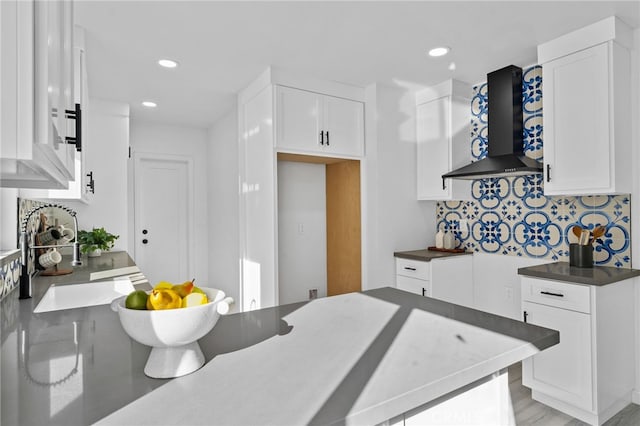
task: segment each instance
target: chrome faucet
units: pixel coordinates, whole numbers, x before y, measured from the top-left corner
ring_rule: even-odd
[[[80,245],[78,241],[78,225],[76,212],[69,208],[59,204],[49,203],[31,209],[26,215],[21,224],[20,242],[21,252],[21,259],[20,292],[19,299],[32,298],[31,275],[28,270],[28,259],[29,251],[40,248],[50,248],[73,247],[73,259],[71,263],[72,266],[78,266],[82,265],[80,258]],[[70,214],[74,221],[75,242],[73,244],[55,245],[29,246],[29,240],[27,232],[28,221],[34,213],[45,208],[58,208]]]

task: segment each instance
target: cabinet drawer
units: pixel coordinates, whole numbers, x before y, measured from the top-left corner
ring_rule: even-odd
[[[396,258],[396,275],[411,277],[424,280],[430,280],[430,270],[431,264],[427,262],[418,261],[400,258]]]
[[[401,290],[403,290],[420,295],[428,297],[431,297],[430,282],[414,278],[404,276],[396,275],[396,287]]]
[[[524,277],[521,278],[522,290],[522,301],[527,301],[586,313],[590,313],[590,287],[562,282]]]

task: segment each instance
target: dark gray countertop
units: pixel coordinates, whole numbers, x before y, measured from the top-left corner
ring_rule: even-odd
[[[217,424],[226,425],[379,424],[425,403],[450,394],[463,386],[488,376],[559,342],[559,332],[391,288],[390,287],[317,299],[310,302],[263,309],[222,317],[211,333],[200,342],[208,363],[198,371],[176,379],[100,421],[100,425],[152,425]],[[188,410],[157,410],[165,401],[180,399],[185,392],[189,392]]]
[[[354,335],[364,340],[363,330],[370,330],[377,344],[358,362],[354,377],[374,373],[387,344],[407,348],[415,347],[411,342],[425,342],[424,350],[442,351],[443,345],[432,348],[432,339],[419,338],[433,328],[420,317],[460,330],[454,357],[444,357],[450,361],[448,374],[473,381],[480,375],[486,375],[559,342],[558,332],[390,288],[365,291],[364,296],[346,295],[223,316],[213,330],[199,341],[207,363],[201,370],[176,380],[150,379],[142,372],[151,349],[134,341],[123,331],[117,315],[106,305],[34,314],[33,310],[50,284],[63,285],[86,281],[91,272],[134,265],[128,255],[122,253],[104,253],[101,258],[90,259],[70,276],[34,278],[34,295],[33,299],[19,300],[17,289],[1,302],[1,424],[6,425],[81,425],[93,423],[127,406],[124,412],[139,401],[147,401],[167,384],[179,387],[186,382],[204,389],[198,397],[208,400],[201,407],[210,411],[232,399],[231,415],[246,411],[248,416],[252,410],[242,408],[244,390],[234,397],[217,385],[218,369],[233,377],[236,372],[272,374],[267,367],[280,365],[277,359],[262,357],[275,351],[276,355],[293,357],[286,370],[298,368],[309,369],[304,358],[296,358],[287,349],[288,342],[294,350],[309,350],[310,346],[320,345],[344,327],[343,321],[335,331],[322,320],[318,323],[317,316],[338,314],[360,319],[366,327]],[[327,406],[315,414],[319,423],[346,415],[339,400],[336,407]],[[362,317],[357,309],[344,310],[340,305],[356,301],[376,313],[373,317]],[[357,359],[363,354],[356,343],[338,346]],[[283,369],[277,382],[266,376],[260,383],[265,386],[303,376],[288,377]],[[312,398],[314,386],[282,387],[299,393],[303,389]],[[446,389],[441,378],[434,378],[430,389]],[[397,343],[395,335],[399,333],[397,327],[402,327],[406,343]],[[179,425],[189,421],[179,409],[175,413]],[[284,407],[299,415],[297,405],[283,402]],[[238,358],[257,356],[250,364],[238,362]],[[444,369],[429,367],[429,374],[445,374]],[[413,391],[414,398],[421,398],[424,385]],[[366,403],[379,399],[379,394],[367,394]],[[314,351],[322,367],[324,350]],[[379,322],[387,334],[379,335],[380,330],[370,325]],[[242,366],[262,364],[262,367],[250,371]],[[328,386],[326,374],[320,374],[318,381]],[[404,386],[408,380],[399,378],[393,385]],[[400,312],[408,323],[394,321]],[[387,381],[382,380],[381,390],[389,392]],[[382,312],[395,318],[388,324]],[[306,327],[320,327],[311,335]],[[511,349],[499,349],[494,340]],[[460,346],[462,336],[471,340]],[[456,367],[458,362],[468,363],[467,367]],[[310,369],[317,376],[323,369]],[[463,355],[472,348],[474,356]],[[164,411],[152,410],[155,417]],[[300,345],[300,338],[306,339],[306,345]],[[116,424],[131,424],[132,419]],[[413,377],[419,377],[412,371],[406,371]],[[416,401],[402,400],[405,405]],[[486,352],[486,359],[477,355]],[[207,371],[216,377],[206,377]],[[182,397],[174,394],[173,401]],[[266,402],[269,398],[256,398]]]
[[[419,250],[394,252],[394,257],[422,261],[430,261],[433,259],[445,257],[465,255],[472,255],[474,252],[455,253],[435,251],[431,251],[426,249]]]
[[[529,267],[519,268],[517,273],[520,275],[539,278],[562,281],[573,283],[600,286],[606,285],[638,276],[640,276],[640,270],[599,266],[595,266],[592,268],[580,268],[570,266],[568,262],[556,262],[554,263],[538,265]]]

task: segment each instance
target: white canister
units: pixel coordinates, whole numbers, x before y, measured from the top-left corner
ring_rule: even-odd
[[[444,232],[441,230],[440,230],[436,233],[435,240],[435,247],[438,248],[444,248]]]
[[[444,248],[450,250],[450,249],[454,249],[456,245],[456,240],[454,234],[451,232],[446,232],[444,235],[443,240]]]

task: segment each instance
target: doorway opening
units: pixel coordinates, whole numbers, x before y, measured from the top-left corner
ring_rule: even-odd
[[[280,304],[290,303],[307,299],[353,292],[361,290],[361,221],[360,161],[347,159],[278,153],[278,287]]]

